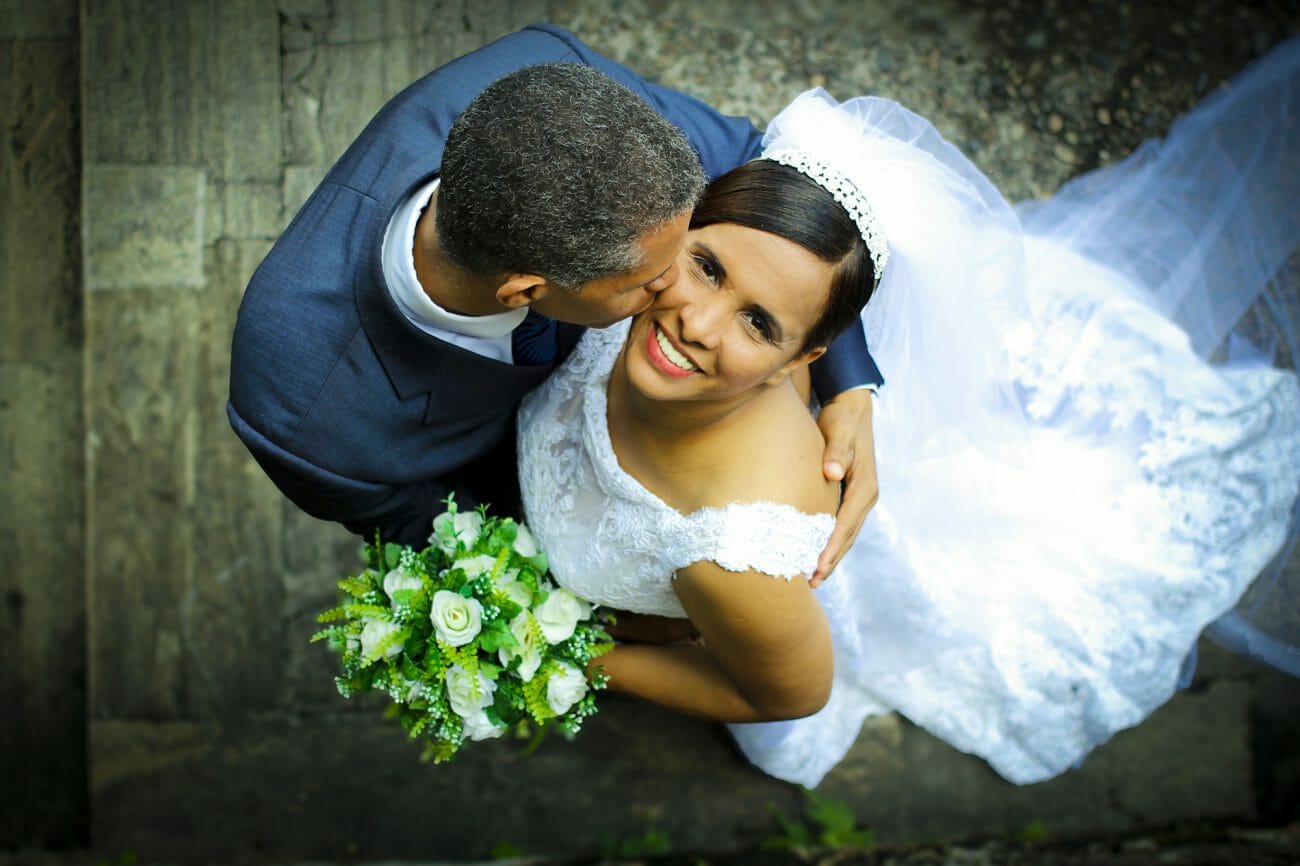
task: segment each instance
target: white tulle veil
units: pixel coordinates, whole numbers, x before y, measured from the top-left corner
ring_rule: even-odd
[[[804,151],[841,171],[867,198],[887,237],[891,257],[863,317],[871,352],[887,380],[875,434],[889,452],[908,462],[947,452],[957,444],[974,441],[989,452],[1013,459],[1020,420],[1009,378],[1000,367],[1002,335],[995,306],[1018,302],[1006,292],[1023,260],[1020,226],[1010,206],[962,154],[942,139],[928,122],[891,101],[864,96],[838,105],[823,89],[804,92],[771,122],[764,139],[765,151],[789,149]]]
[[[867,197],[888,238],[891,257],[879,286],[863,314],[870,350],[886,379],[873,419],[879,452],[890,457],[879,466],[882,495],[907,497],[909,482],[928,461],[973,446],[991,460],[1015,465],[1028,423],[1003,358],[1025,297],[1025,238],[1045,236],[1114,271],[1148,303],[1184,330],[1201,357],[1229,364],[1292,364],[1300,354],[1300,57],[1300,40],[1292,40],[1252,67],[1177,123],[1163,140],[1149,142],[1128,159],[1077,179],[1048,200],[1010,206],[975,166],[922,118],[890,101],[869,96],[838,103],[820,88],[803,93],[772,121],[763,142],[766,150],[800,149],[836,167]],[[1219,641],[1300,677],[1300,568],[1287,562],[1298,530],[1293,519],[1288,542],[1240,603],[1209,631]]]

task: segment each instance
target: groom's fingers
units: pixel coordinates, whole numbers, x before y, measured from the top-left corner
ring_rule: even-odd
[[[824,407],[819,422],[827,442],[824,458],[824,472],[828,480],[843,480],[843,491],[834,529],[819,559],[818,567],[810,579],[810,586],[817,587],[828,577],[851,546],[871,508],[875,505],[878,495],[873,435],[871,421],[872,395],[866,391],[853,391],[841,395]]]
[[[817,587],[829,576],[852,545],[867,515],[877,500],[878,490],[875,475],[874,459],[852,463],[846,476],[844,493],[836,519],[836,524],[826,547],[819,558],[818,568],[810,580],[810,586]]]

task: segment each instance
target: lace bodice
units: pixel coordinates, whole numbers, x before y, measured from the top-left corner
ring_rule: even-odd
[[[524,401],[519,414],[519,475],[527,522],[547,553],[557,581],[586,599],[621,610],[677,617],[685,615],[671,584],[675,571],[698,561],[712,561],[730,571],[752,570],[787,579],[811,573],[833,527],[833,515],[804,513],[788,505],[771,502],[738,503],[681,514],[644,487],[620,467],[610,439],[606,413],[606,391],[609,375],[627,332],[627,322],[599,331],[589,331],[564,365]]]

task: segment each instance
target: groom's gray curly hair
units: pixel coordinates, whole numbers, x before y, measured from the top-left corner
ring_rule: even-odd
[[[442,162],[435,223],[438,244],[453,263],[475,274],[534,273],[570,289],[644,264],[637,242],[648,232],[694,207],[707,183],[698,156],[682,132],[629,89],[591,67],[562,62],[526,67],[491,84],[466,107],[449,131]]]

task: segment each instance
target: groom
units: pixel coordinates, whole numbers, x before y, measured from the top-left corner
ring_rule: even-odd
[[[386,104],[315,190],[256,272],[241,305],[234,334],[228,416],[237,434],[277,486],[303,510],[364,535],[423,546],[444,497],[453,490],[462,507],[488,502],[501,514],[518,510],[513,418],[519,402],[571,350],[585,327],[602,327],[643,310],[674,281],[691,211],[705,181],[758,154],[760,136],[748,121],[721,115],[694,99],[647,82],[552,25],[532,25],[431,72]],[[881,381],[859,329],[837,342],[813,373],[821,401],[828,477],[846,481],[837,526],[813,581],[823,580],[855,534],[877,495],[867,387]]]

